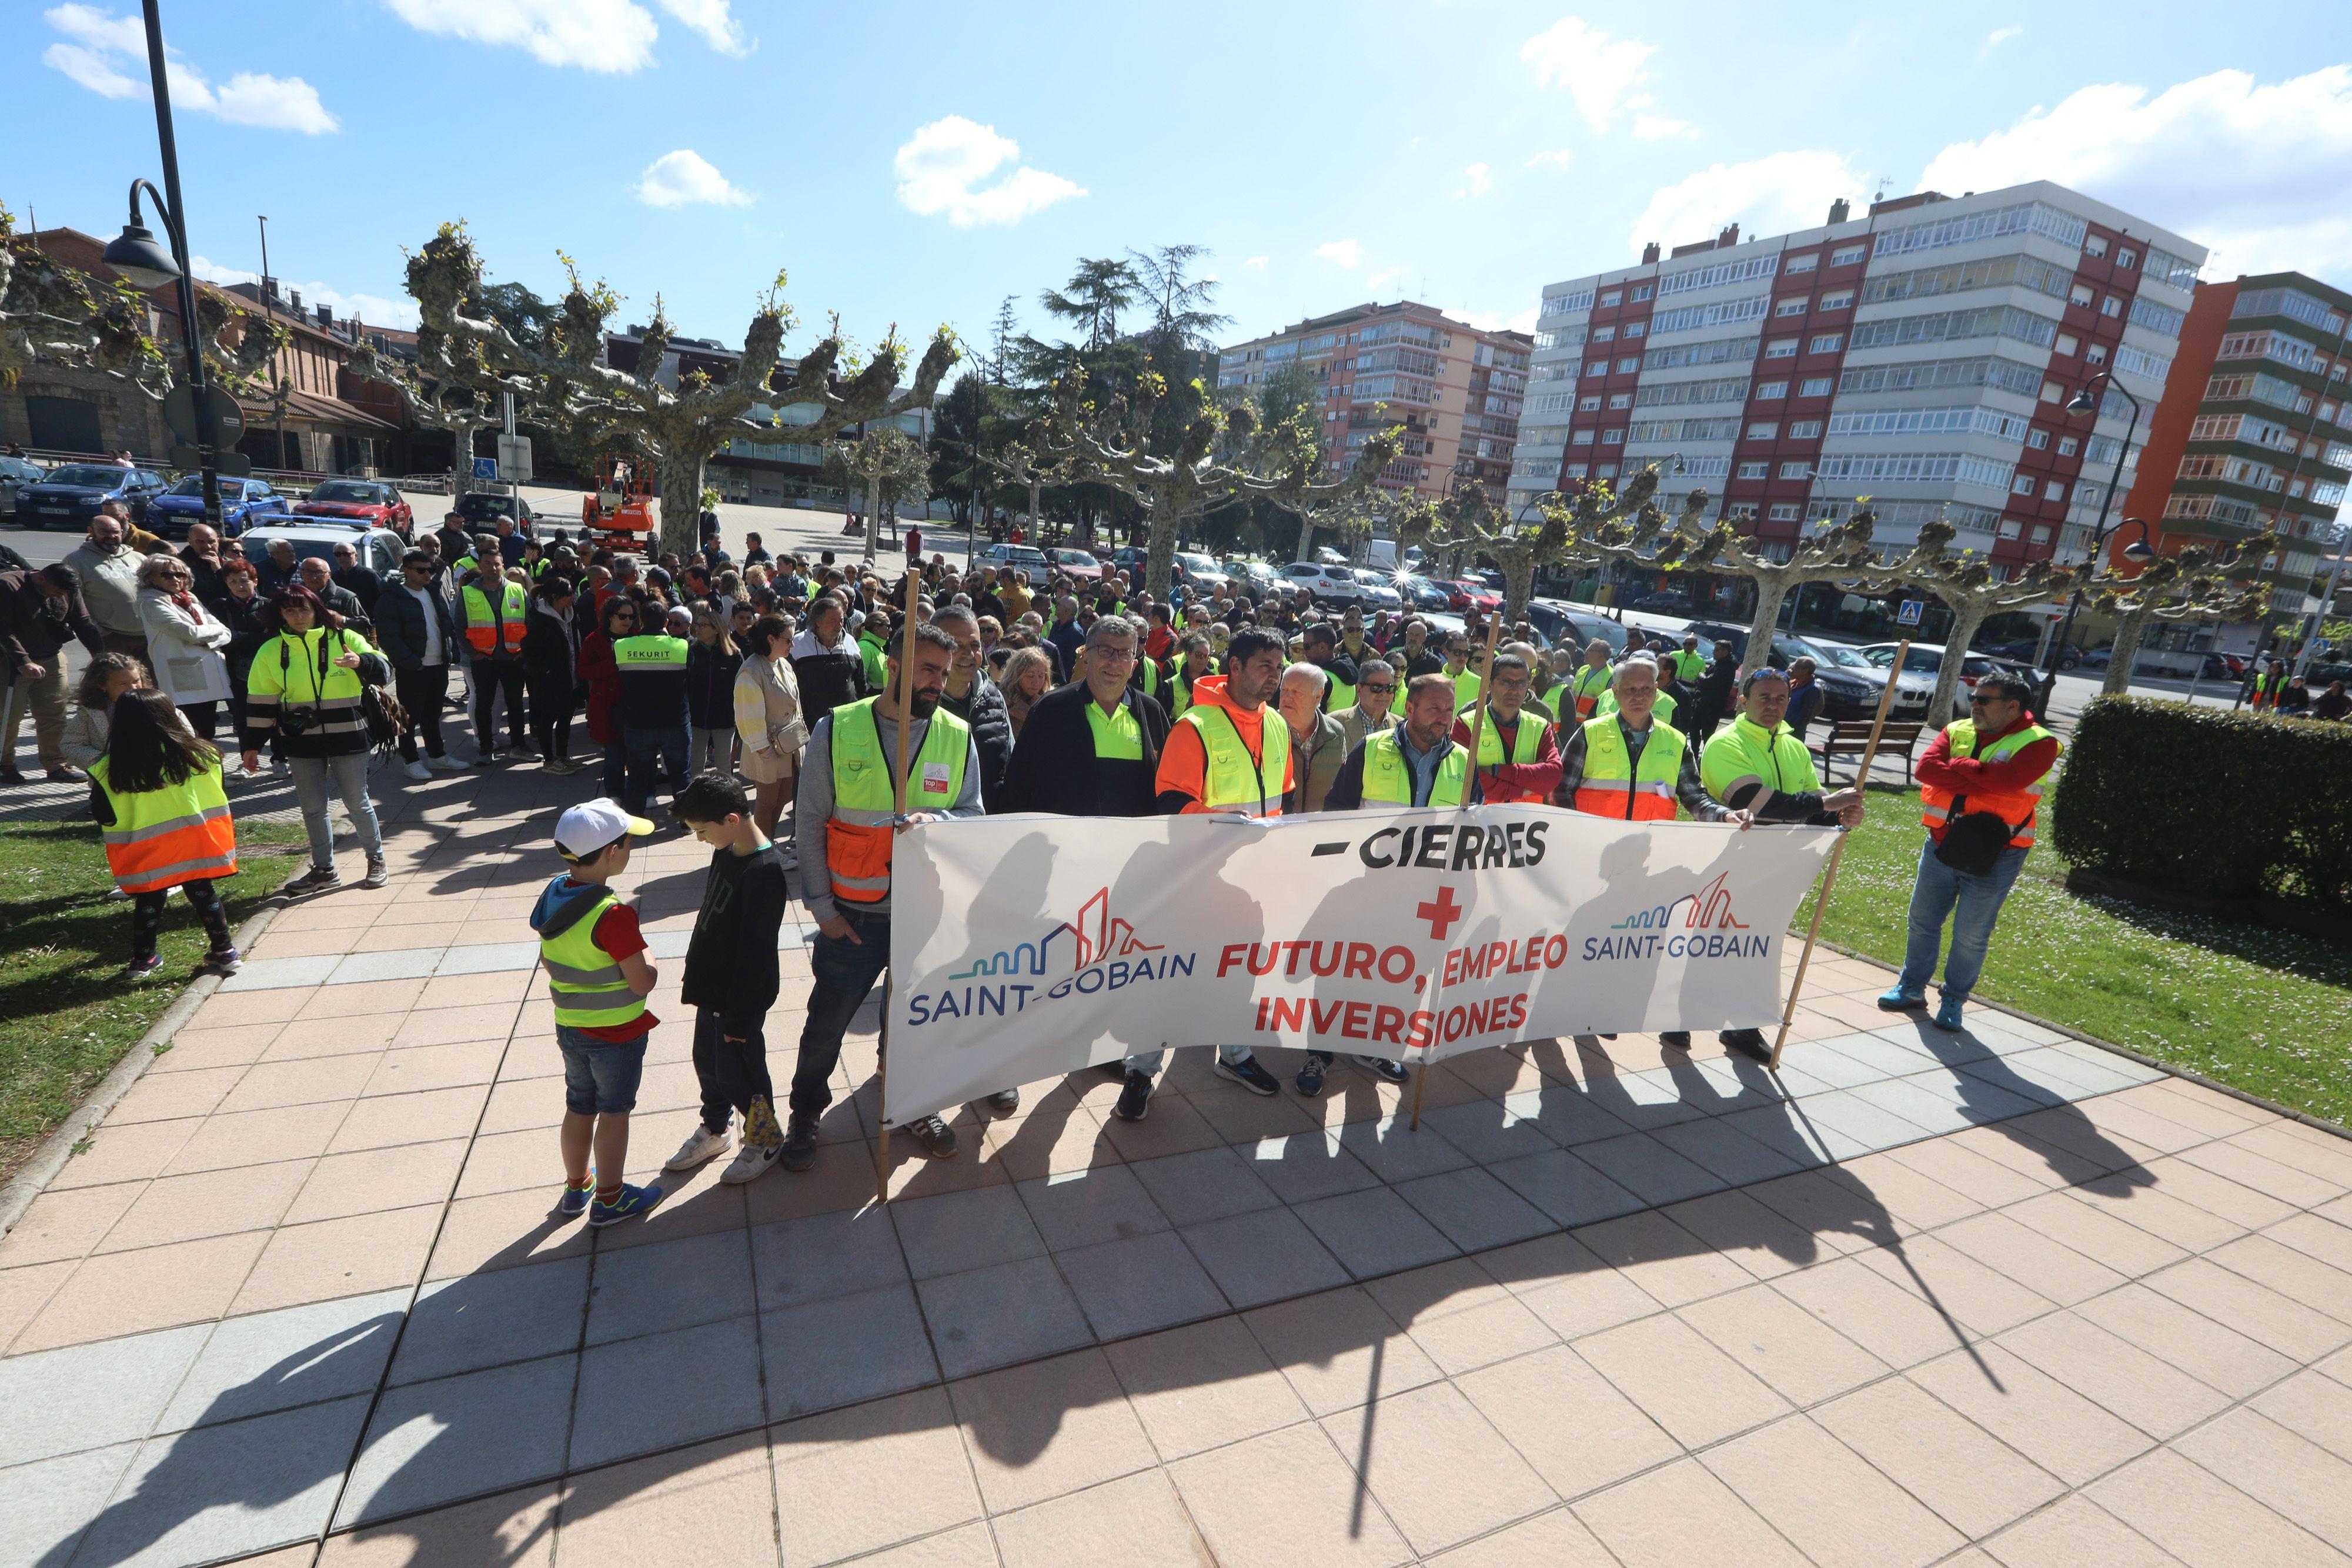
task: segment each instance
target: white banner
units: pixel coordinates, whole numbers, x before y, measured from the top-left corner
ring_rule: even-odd
[[[885,1117],[893,1125],[980,1096],[1165,1045],[1279,1044],[1423,1062],[1488,1046],[1580,1033],[1765,1026],[1779,1019],[1780,963],[1790,921],[1834,842],[1835,829],[1625,823],[1540,806],[1481,806],[1465,810],[1382,809],[1256,821],[1195,815],[1137,820],[1024,815],[917,826],[896,841]]]

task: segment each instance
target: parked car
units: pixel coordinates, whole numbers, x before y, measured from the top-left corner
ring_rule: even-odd
[[[521,497],[500,492],[474,491],[457,497],[452,508],[466,521],[470,532],[491,532],[496,517],[502,515],[515,517],[520,531],[528,537],[534,534],[538,516]]]
[[[1474,608],[1486,613],[1499,611],[1502,597],[1482,582],[1469,580],[1453,580],[1434,579],[1437,585],[1446,591],[1449,596],[1449,609],[1459,613]]]
[[[1246,588],[1261,597],[1286,601],[1291,595],[1291,586],[1276,568],[1264,561],[1229,558],[1221,562],[1221,567],[1237,591]]]
[[[1596,636],[1609,644],[1612,658],[1622,651],[1626,643],[1626,629],[1608,617],[1592,612],[1589,607],[1547,599],[1530,600],[1526,617],[1554,646],[1567,646],[1580,654],[1583,648]]]
[[[1370,568],[1355,569],[1354,575],[1363,592],[1359,601],[1369,612],[1396,612],[1403,609],[1404,600],[1392,580],[1391,574]]]
[[[217,478],[222,511],[222,535],[228,539],[237,538],[249,527],[267,520],[282,519],[290,514],[287,497],[266,480],[224,476]],[[143,525],[166,538],[184,538],[191,525],[205,518],[202,475],[189,475],[150,501]]]
[[[1049,558],[1035,547],[997,542],[980,549],[972,558],[972,564],[1002,568],[1008,567],[1027,572],[1032,587],[1044,588],[1051,577],[1053,567]]]
[[[2016,674],[2019,667],[1985,653],[1972,651],[1964,656],[1958,685],[1955,689],[1953,718],[1968,716],[1969,696],[1978,680],[1995,673]],[[1915,644],[1905,658],[1905,671],[1934,679],[1940,674],[1943,649]],[[1890,668],[1899,643],[1865,644],[1858,651],[1877,669]]]
[[[1171,581],[1182,583],[1189,591],[1212,593],[1231,584],[1229,577],[1211,556],[1196,552],[1178,552],[1174,557]]]
[[[68,464],[52,470],[38,480],[20,487],[17,516],[21,524],[49,529],[85,530],[102,505],[110,500],[124,502],[133,521],[143,521],[149,502],[167,489],[167,481],[157,472],[110,464]]]
[[[1785,670],[1795,657],[1812,657],[1825,698],[1824,717],[1864,719],[1874,717],[1889,676],[1896,681],[1895,695],[1886,715],[1891,721],[1927,722],[1935,684],[1933,676],[1891,671],[1891,653],[1885,664],[1872,663],[1862,650],[1844,643],[1820,642],[1781,634],[1773,639],[1773,664]]]
[[[412,507],[395,486],[380,481],[335,477],[320,483],[293,508],[294,514],[367,522],[372,527],[386,528],[404,536],[413,536],[414,519]]]
[[[1453,597],[1442,585],[1426,577],[1408,572],[1394,575],[1391,583],[1405,601],[1405,608],[1413,611],[1444,611],[1452,608]]]
[[[1283,569],[1282,576],[1292,587],[1295,593],[1303,592],[1312,602],[1339,604],[1368,602],[1362,586],[1357,580],[1354,569],[1343,563],[1294,562]]]
[[[47,471],[38,465],[26,459],[13,457],[0,457],[0,516],[16,518],[18,510],[18,492],[21,487],[43,479]]]
[[[238,547],[257,565],[267,559],[270,544],[280,538],[292,540],[298,559],[318,557],[331,562],[337,545],[351,543],[358,549],[361,564],[371,568],[386,585],[399,582],[400,562],[410,546],[399,533],[358,521],[345,522],[323,518],[290,517],[284,521],[261,522],[247,529],[237,540]]]
[[[1088,551],[1069,548],[1057,548],[1044,552],[1050,561],[1052,569],[1061,571],[1078,582],[1091,582],[1099,580],[1103,575],[1103,564]]]
[[[1689,617],[1695,614],[1696,607],[1685,595],[1674,592],[1662,592],[1648,595],[1629,604],[1627,608],[1643,613],[1673,616]]]

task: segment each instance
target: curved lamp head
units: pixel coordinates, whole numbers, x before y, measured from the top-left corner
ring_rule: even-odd
[[[2093,413],[2098,405],[2086,386],[2076,392],[2064,406],[2070,414],[2080,415]]]
[[[2120,551],[2126,559],[2143,566],[2158,559],[2158,552],[2148,544],[2148,527],[2144,519],[2128,517],[2123,520],[2126,527],[2137,527],[2140,536]]]
[[[182,275],[168,248],[159,244],[152,231],[134,221],[126,224],[121,235],[109,243],[101,256],[104,264],[142,291],[156,289],[176,281]]]

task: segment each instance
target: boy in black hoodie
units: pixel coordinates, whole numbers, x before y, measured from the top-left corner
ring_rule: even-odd
[[[756,826],[743,785],[727,772],[705,771],[690,780],[673,803],[674,815],[715,852],[686,960],[681,1000],[698,1009],[692,1055],[701,1095],[702,1120],[664,1167],[672,1172],[688,1169],[726,1150],[730,1111],[743,1115],[742,1146],[719,1179],[728,1184],[746,1184],[772,1167],[782,1154],[782,1132],[772,1109],[772,1088],[765,1059],[764,1017],[780,989],[779,934],[788,900],[785,871],[775,847]]]

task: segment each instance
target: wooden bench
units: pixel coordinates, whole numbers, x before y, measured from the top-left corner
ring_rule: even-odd
[[[1820,747],[1823,784],[1832,784],[1832,759],[1837,755],[1848,755],[1856,759],[1856,768],[1868,747],[1873,720],[1835,720]],[[1912,785],[1912,754],[1923,731],[1928,727],[1921,722],[1890,722],[1885,725],[1880,742],[1880,756],[1900,755],[1904,764],[1906,789]]]

